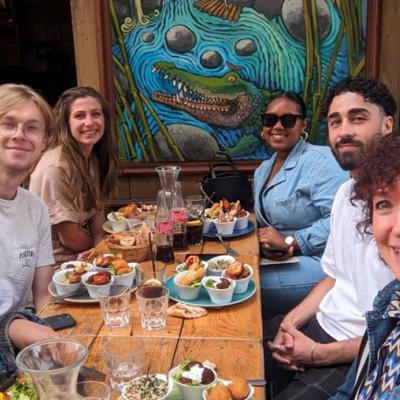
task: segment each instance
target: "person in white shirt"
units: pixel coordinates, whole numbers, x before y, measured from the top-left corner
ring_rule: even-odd
[[[38,310],[49,300],[48,285],[51,280],[53,260],[48,212],[43,201],[19,186],[31,171],[39,159],[53,130],[53,114],[48,104],[39,94],[27,86],[14,84],[0,85],[0,256],[0,375],[3,378],[15,370],[15,352],[39,340],[57,337],[56,333],[34,314],[24,309],[32,291],[34,305]]]
[[[333,203],[330,222],[330,235],[320,263],[327,277],[318,284],[302,302],[284,317],[273,340],[268,343],[269,355],[284,368],[295,373],[286,389],[274,398],[279,400],[298,399],[327,399],[336,393],[337,388],[342,384],[352,361],[356,357],[365,326],[365,312],[371,308],[373,300],[377,292],[393,279],[393,275],[388,268],[383,267],[375,243],[365,240],[358,234],[357,223],[362,220],[362,204],[350,202],[352,187],[356,179],[359,156],[366,142],[377,133],[385,134],[391,132],[397,107],[396,102],[386,86],[380,81],[349,77],[338,83],[331,91],[326,100],[325,107],[327,117],[330,145],[337,160],[343,169],[351,171],[352,178],[340,187]],[[270,365],[266,365],[267,376]]]

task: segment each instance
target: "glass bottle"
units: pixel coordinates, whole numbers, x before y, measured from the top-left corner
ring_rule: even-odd
[[[156,253],[156,259],[165,263],[170,263],[174,261],[174,256],[172,247],[173,225],[170,213],[167,206],[166,199],[166,194],[164,190],[159,190],[157,198],[157,211],[155,217],[156,239],[157,252]]]
[[[186,207],[182,195],[181,184],[179,181],[174,183],[174,195],[171,210],[171,216],[173,223],[173,249],[177,251],[183,251],[187,250],[188,246],[187,235],[187,225],[188,215]]]

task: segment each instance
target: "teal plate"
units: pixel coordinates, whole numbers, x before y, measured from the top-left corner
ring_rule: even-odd
[[[173,275],[166,280],[165,285],[169,290],[169,297],[173,300],[182,303],[194,306],[199,306],[207,308],[219,308],[243,302],[253,296],[256,291],[256,286],[254,280],[250,279],[247,291],[241,294],[233,294],[232,301],[226,304],[216,304],[212,303],[208,294],[205,288],[201,286],[200,294],[198,298],[194,300],[184,300],[179,297],[178,294],[177,288],[173,281]]]
[[[234,229],[234,230],[232,234],[222,234],[223,239],[224,238],[233,238],[243,236],[248,234],[254,231],[255,227],[253,223],[254,222],[249,221],[247,227],[243,229]],[[216,238],[215,233],[216,235],[217,231],[215,225],[212,223],[208,232],[207,233],[203,233],[203,237],[212,238]]]

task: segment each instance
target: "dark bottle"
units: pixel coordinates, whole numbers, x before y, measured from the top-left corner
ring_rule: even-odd
[[[156,239],[157,252],[156,253],[156,259],[165,263],[170,263],[174,261],[174,256],[172,246],[172,242],[173,226],[171,218],[166,202],[165,190],[161,190],[158,192],[157,203],[157,211],[155,217]]]
[[[168,245],[157,245],[156,258],[156,260],[158,260],[165,263],[170,263],[175,260],[174,259],[174,255],[172,247],[169,243]]]
[[[187,232],[187,225],[188,215],[186,207],[182,197],[181,182],[175,182],[174,189],[175,189],[174,194],[171,211],[171,216],[173,223],[173,249],[177,251],[184,251],[188,249]]]

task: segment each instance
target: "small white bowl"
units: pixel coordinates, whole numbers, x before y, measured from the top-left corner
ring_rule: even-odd
[[[205,385],[189,385],[179,382],[172,377],[182,370],[179,366],[172,368],[169,372],[169,380],[173,382],[179,390],[181,394],[183,399],[198,400],[202,400],[202,396],[205,389],[214,384],[217,378],[217,374],[216,374],[215,370],[210,368],[214,374],[215,380],[209,384]]]
[[[235,262],[236,261],[234,257],[227,255],[220,255],[222,256],[218,256],[211,258],[208,262],[208,267],[206,271],[206,275],[211,276],[221,276],[224,269],[218,270],[213,269],[212,265],[218,262],[225,261],[231,263]]]
[[[92,275],[93,275],[99,272],[95,271],[89,271],[81,277],[81,281],[85,286],[88,291],[89,295],[92,299],[97,299],[99,293],[103,296],[109,296],[110,294],[111,285],[113,284],[114,278],[112,275],[109,283],[104,285],[92,285],[88,283],[87,284],[87,279]]]
[[[180,279],[188,272],[186,271],[182,271],[175,275],[173,280],[175,285],[176,285],[179,297],[184,300],[194,300],[198,298],[200,294],[201,286],[201,284],[197,287],[186,286],[179,283]]]
[[[244,229],[246,229],[248,226],[249,217],[249,213],[250,212],[246,211],[246,215],[243,217],[237,217],[236,226],[235,224],[235,229],[239,230]]]
[[[133,283],[136,273],[136,267],[137,263],[128,263],[129,268],[132,270],[131,272],[123,275],[113,275],[114,280],[113,282],[114,284],[123,285],[127,286],[132,287]]]
[[[251,278],[252,278],[253,274],[253,269],[250,265],[246,264],[244,265],[249,269],[250,273],[246,278],[240,279],[234,279],[226,276],[226,270],[222,272],[222,277],[226,277],[232,279],[236,282],[236,287],[235,285],[234,293],[239,294],[246,292]]]
[[[149,375],[154,375],[159,379],[163,381],[168,383],[168,388],[167,393],[163,396],[156,399],[154,400],[165,400],[170,394],[173,389],[173,382],[169,379],[168,379],[166,375],[157,373],[155,374],[151,374]],[[145,375],[141,376],[131,380],[124,386],[123,385],[121,397],[122,395],[122,400],[130,400],[126,393],[131,382],[133,382],[143,378],[147,376]]]
[[[237,218],[236,220],[236,216],[233,221],[227,222],[218,222],[218,219],[213,219],[213,222],[216,227],[218,233],[225,235],[228,235],[233,233],[235,226]]]
[[[222,379],[218,379],[218,381],[211,385],[206,388],[203,392],[203,400],[208,400],[208,391],[213,387],[217,385],[223,385],[227,387],[231,382],[231,381],[224,380]],[[252,400],[255,392],[254,388],[252,385],[248,384],[249,388],[249,395],[245,398],[242,400]]]
[[[211,301],[215,304],[227,304],[231,302],[235,287],[236,287],[236,283],[234,280],[227,278],[230,282],[230,286],[225,289],[219,289],[207,287],[206,283],[210,280],[219,281],[220,277],[212,276],[203,277],[202,282],[203,287],[205,288],[210,297]]]
[[[64,295],[71,294],[74,292],[76,292],[81,285],[81,281],[72,284],[63,282],[66,274],[69,272],[63,268],[62,270],[55,272],[52,278],[52,280],[55,286],[57,294],[60,295]]]
[[[70,261],[62,263],[60,267],[62,270],[69,269],[73,269],[83,266],[87,272],[93,270],[94,270],[94,265],[88,262],[76,260],[72,260],[74,261]]]
[[[107,218],[110,222],[112,228],[114,232],[120,232],[128,230],[128,225],[125,217],[123,213],[115,212],[113,213],[108,213]],[[116,218],[121,218],[121,220],[116,220],[113,214],[114,214],[118,217]]]

